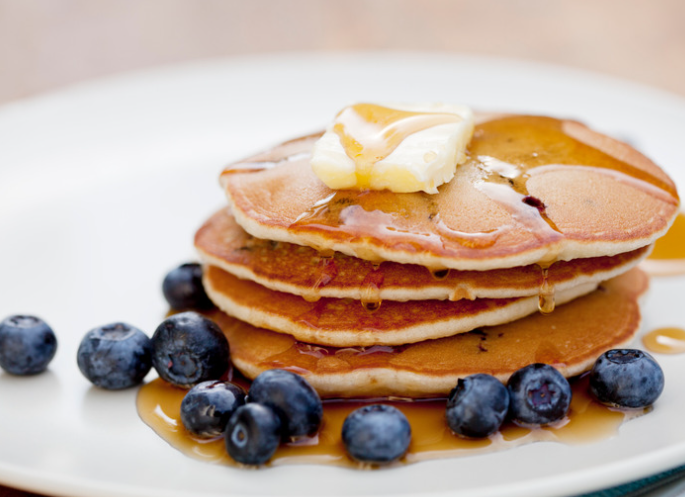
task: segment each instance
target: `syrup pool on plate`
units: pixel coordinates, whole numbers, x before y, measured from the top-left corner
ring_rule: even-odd
[[[657,353],[668,354],[676,354],[685,353],[685,330],[678,327],[663,327],[651,331],[642,337],[642,341],[647,350]]]
[[[663,276],[676,275],[685,273],[685,214],[680,212],[666,235],[656,241],[652,252],[647,260],[642,262],[641,266],[649,273],[656,276]],[[685,330],[679,327],[672,326],[657,328],[645,334],[641,340],[645,348],[651,352],[665,354],[676,354],[685,353]]]
[[[379,402],[394,405],[406,415],[412,428],[412,440],[407,454],[398,464],[418,462],[423,460],[470,455],[497,451],[539,441],[558,442],[571,445],[595,442],[616,435],[621,423],[645,413],[649,409],[619,410],[609,408],[595,401],[589,394],[587,375],[572,381],[573,396],[569,414],[565,419],[551,426],[536,428],[521,427],[511,423],[505,424],[500,431],[490,437],[478,440],[463,439],[450,432],[445,420],[445,399],[409,401],[405,400],[377,399],[372,401],[346,400],[324,400],[323,426],[316,436],[296,443],[280,445],[270,464],[275,465],[311,463],[354,467],[359,466],[347,456],[341,440],[342,425],[347,415],[355,409],[371,402]],[[159,378],[141,387],[137,400],[137,409],[142,420],[173,447],[190,457],[208,462],[232,465],[237,464],[227,455],[223,439],[203,439],[192,436],[184,428],[180,420],[180,404],[187,391],[172,386]],[[239,380],[243,385],[247,386],[247,381]]]

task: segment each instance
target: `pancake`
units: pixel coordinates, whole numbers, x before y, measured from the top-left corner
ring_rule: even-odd
[[[535,362],[551,364],[567,377],[574,376],[590,369],[597,357],[607,350],[627,345],[639,328],[640,316],[638,300],[648,287],[648,277],[636,268],[601,285],[596,291],[559,308],[549,315],[535,314],[510,323],[476,330],[456,336],[395,347],[383,346],[340,348],[322,347],[296,341],[293,337],[254,327],[218,311],[210,315],[224,331],[230,344],[233,364],[251,380],[264,370],[276,368],[286,369],[303,375],[323,397],[371,397],[378,396],[431,397],[447,395],[460,378],[477,373],[492,374],[504,382],[517,369]]]
[[[309,302],[299,296],[271,290],[248,280],[242,280],[214,266],[209,266],[204,269],[203,283],[208,296],[223,311],[252,325],[291,335],[300,341],[337,347],[383,345],[397,345],[444,337],[466,332],[478,327],[495,325],[518,319],[538,311],[539,301],[537,296],[503,299],[449,300],[428,300],[401,302],[386,301],[376,310],[369,312],[358,301],[347,299],[323,298],[316,302]],[[597,283],[586,283],[558,293],[555,298],[557,304],[563,304],[595,290]]]
[[[486,271],[469,271],[449,270],[437,275],[419,265],[384,262],[377,268],[372,262],[337,253],[330,257],[323,257],[314,249],[284,242],[256,239],[242,230],[228,211],[223,209],[212,216],[196,233],[195,245],[203,262],[220,268],[240,278],[253,281],[269,289],[301,296],[307,300],[314,301],[321,297],[360,299],[367,296],[366,286],[374,277],[382,279],[377,295],[378,299],[396,301],[492,298],[496,299],[538,295],[543,281],[540,267],[536,265]],[[599,257],[556,262],[548,269],[547,284],[559,292],[579,285],[607,280],[631,268],[647,256],[651,246],[610,257]]]
[[[674,183],[658,166],[629,146],[595,132],[574,121],[532,116],[495,117],[478,124],[467,150],[468,160],[458,167],[453,181],[440,187],[438,194],[343,190],[331,191],[312,173],[308,155],[317,136],[303,138],[226,168],[220,179],[236,222],[254,237],[309,246],[321,251],[337,251],[372,262],[389,261],[425,266],[432,269],[489,270],[580,258],[611,256],[645,247],[666,232],[678,211],[679,200]]]

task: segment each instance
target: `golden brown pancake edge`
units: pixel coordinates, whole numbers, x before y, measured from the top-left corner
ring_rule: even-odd
[[[648,277],[636,268],[601,285],[599,289],[556,310],[550,315],[535,314],[513,322],[447,338],[396,347],[332,348],[298,342],[291,336],[253,327],[217,310],[211,317],[219,324],[229,340],[233,364],[250,379],[263,371],[275,368],[287,369],[303,375],[323,397],[362,397],[385,396],[430,397],[447,395],[459,379],[474,373],[489,373],[504,381],[517,369],[534,362],[551,364],[568,377],[577,375],[589,369],[599,355],[607,350],[624,346],[632,340],[640,325],[639,297],[648,289]]]
[[[497,325],[521,318],[538,311],[539,305],[538,296],[503,299],[482,299],[453,301],[437,300],[410,301],[406,302],[384,301],[376,311],[369,312],[357,301],[346,299],[323,298],[316,302],[309,302],[299,296],[271,290],[251,281],[239,279],[215,266],[209,266],[204,269],[203,283],[209,298],[224,312],[252,325],[291,335],[304,342],[337,347],[383,345],[398,345],[445,337],[466,332],[478,327]],[[575,286],[555,295],[555,302],[560,305],[593,291],[597,286],[596,281]]]
[[[251,280],[269,289],[301,296],[310,301],[323,297],[361,299],[364,291],[365,278],[373,272],[380,272],[382,279],[378,299],[395,301],[494,298],[506,298],[538,295],[543,273],[538,265],[483,271],[444,270],[445,277],[436,278],[429,269],[415,264],[401,264],[393,262],[384,262],[377,266],[368,261],[337,253],[325,258],[313,248],[286,243],[257,239],[243,231],[227,210],[222,209],[210,217],[195,234],[195,246],[205,264],[216,266],[242,279]],[[635,266],[649,254],[651,245],[629,252],[608,257],[588,258],[556,262],[548,268],[547,283],[559,292],[581,284],[607,280]]]

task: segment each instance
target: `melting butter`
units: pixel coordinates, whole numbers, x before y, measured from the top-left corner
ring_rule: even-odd
[[[423,191],[429,193],[437,193],[437,187],[451,180],[458,164],[466,160],[465,149],[473,134],[474,124],[473,114],[469,108],[461,105],[429,104],[395,106],[391,107],[365,103],[348,106],[341,111],[314,147],[311,163],[315,174],[331,189],[357,189],[388,190],[400,193]]]

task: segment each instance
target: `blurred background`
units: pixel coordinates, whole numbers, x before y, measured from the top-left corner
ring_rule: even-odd
[[[138,69],[210,58],[288,51],[405,50],[439,51],[518,58],[571,66],[633,80],[685,95],[685,2],[681,0],[514,0],[286,0],[0,0],[0,104],[90,79]]]

